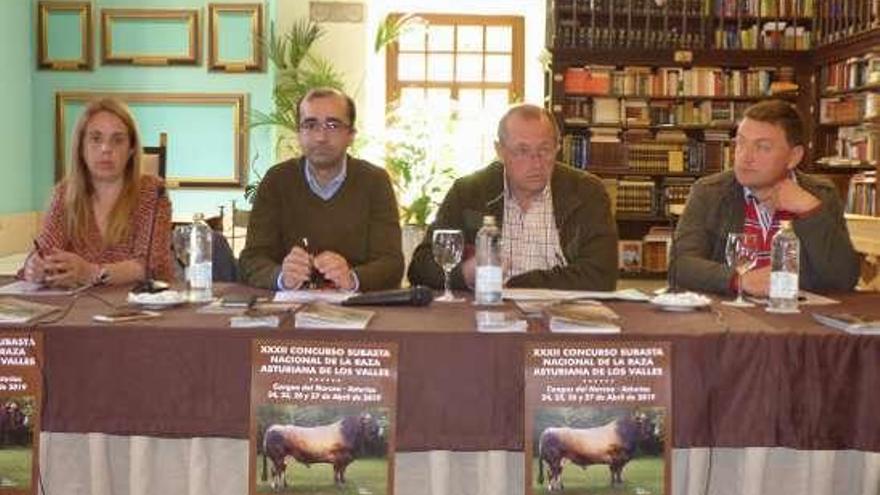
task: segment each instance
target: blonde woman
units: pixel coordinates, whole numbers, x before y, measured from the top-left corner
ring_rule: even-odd
[[[77,122],[72,135],[71,162],[67,176],[56,186],[42,229],[25,264],[22,275],[27,280],[57,287],[72,287],[89,284],[126,284],[145,279],[149,276],[170,281],[173,276],[170,253],[171,207],[160,178],[140,175],[142,144],[133,116],[125,104],[111,97],[90,102]],[[155,212],[155,230],[150,243],[150,224]]]

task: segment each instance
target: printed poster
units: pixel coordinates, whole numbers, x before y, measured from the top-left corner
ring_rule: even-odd
[[[525,347],[525,472],[526,494],[600,495],[605,494],[661,495],[670,494],[670,450],[672,417],[671,413],[670,346],[668,342],[622,342],[606,340],[590,342],[530,342]]]
[[[0,331],[0,495],[37,494],[38,456],[42,390],[42,334],[22,331]]]
[[[396,343],[285,340],[277,339],[269,340],[257,339],[253,344],[252,400],[251,405],[250,494],[277,493],[319,495],[337,495],[341,493],[380,495],[393,494],[396,411],[397,349]]]

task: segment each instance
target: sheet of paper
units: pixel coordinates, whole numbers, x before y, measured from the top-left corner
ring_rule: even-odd
[[[338,290],[288,290],[276,292],[273,301],[278,302],[306,303],[319,302],[338,304],[350,297],[357,294],[357,292]]]
[[[650,298],[647,294],[637,289],[626,289],[618,291],[572,291],[545,289],[531,289],[509,288],[503,290],[503,295],[504,299],[516,301],[527,301],[554,300],[561,301],[579,299],[608,300],[617,300],[641,302],[647,302]]]
[[[90,286],[83,286],[83,288],[71,289],[51,288],[37,283],[25,281],[15,281],[0,287],[0,295],[30,295],[47,296],[70,295]]]

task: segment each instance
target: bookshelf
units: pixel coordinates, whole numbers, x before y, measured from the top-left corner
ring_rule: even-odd
[[[767,98],[788,98],[807,115],[814,102],[812,87],[815,20],[821,0],[591,0],[556,0],[548,4],[548,46],[552,56],[546,101],[561,125],[563,140],[560,159],[601,176],[611,197],[622,242],[659,242],[676,218],[668,212],[684,204],[691,184],[699,177],[729,168],[733,160],[732,140],[737,122],[747,106]],[[657,273],[657,263],[642,266],[642,274]],[[826,40],[832,23],[826,22]],[[818,125],[809,124],[808,135]]]
[[[836,183],[845,201],[847,213],[880,218],[880,200],[877,196],[877,172],[880,165],[880,26],[878,22],[879,0],[861,3],[861,8],[834,22],[828,21],[827,26],[836,26],[836,31],[827,33],[821,39],[830,41],[821,45],[815,52],[814,61],[815,86],[814,90],[817,125],[813,134],[814,158],[811,171],[824,175]]]

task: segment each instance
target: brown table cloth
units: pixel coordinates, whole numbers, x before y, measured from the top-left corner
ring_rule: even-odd
[[[434,304],[426,308],[379,308],[367,331],[310,331],[293,329],[291,321],[282,329],[237,329],[228,327],[228,316],[197,314],[189,307],[168,310],[162,319],[139,324],[100,325],[90,321],[93,314],[107,311],[102,303],[88,296],[80,297],[64,321],[38,328],[45,332],[45,397],[42,424],[44,431],[150,435],[172,437],[217,436],[247,438],[249,417],[250,343],[255,338],[322,339],[354,341],[395,341],[399,346],[398,405],[398,449],[405,452],[444,449],[464,451],[523,450],[523,343],[529,340],[580,341],[587,339],[670,340],[673,348],[673,447],[709,447],[778,446],[802,449],[852,449],[880,451],[880,337],[850,335],[816,324],[808,314],[813,310],[853,311],[880,316],[880,296],[854,294],[841,296],[842,306],[804,308],[802,315],[770,315],[759,309],[738,309],[714,304],[711,310],[677,314],[662,312],[644,303],[610,303],[622,318],[623,333],[616,335],[552,335],[534,324],[528,334],[480,334],[475,331],[474,310],[470,304]],[[124,293],[107,289],[98,293],[115,302],[122,302]]]

